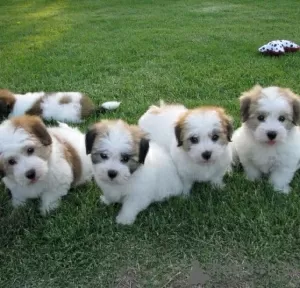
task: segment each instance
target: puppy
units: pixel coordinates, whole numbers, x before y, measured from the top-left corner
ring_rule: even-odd
[[[135,220],[139,212],[146,209],[152,203],[158,201],[162,201],[172,196],[182,194],[182,184],[175,167],[169,155],[155,143],[149,142],[146,138],[145,134],[139,127],[127,124],[121,120],[114,121],[103,121],[96,124],[89,129],[86,135],[86,153],[91,155],[94,172],[94,177],[97,183],[105,195],[101,196],[101,201],[106,204],[117,203],[122,203],[122,208],[115,221],[120,224],[132,224]]]
[[[194,182],[205,182],[207,181],[220,188],[224,188],[223,177],[226,172],[230,170],[232,158],[232,151],[229,144],[233,132],[232,119],[225,113],[224,109],[217,107],[203,107],[189,110],[182,105],[164,105],[162,102],[159,107],[155,106],[151,106],[148,110],[139,120],[139,126],[150,135],[151,139],[164,147],[170,154],[177,168],[183,182],[183,194],[188,195]]]
[[[9,120],[4,121],[0,126],[0,173],[7,188],[10,189],[12,196],[12,204],[15,207],[25,204],[25,201],[30,198],[41,198],[40,212],[44,215],[59,206],[59,202],[61,197],[67,194],[71,186],[76,186],[85,182],[92,178],[92,169],[90,157],[86,156],[85,149],[85,136],[77,129],[73,129],[66,124],[60,123],[60,127],[47,128],[38,116],[27,116],[14,117]]]
[[[14,94],[8,90],[2,89],[0,92],[0,118],[5,119],[11,117],[25,115],[23,114],[32,115],[36,115],[41,117],[46,120],[54,120],[66,122],[80,123],[86,117],[101,108],[95,106],[91,99],[83,94],[78,92],[62,92],[52,93],[38,92],[22,94]]]
[[[258,84],[249,91],[244,92],[240,98],[240,108],[243,125],[234,132],[233,139],[234,148],[249,180],[254,180],[259,178],[264,174],[270,175],[269,179],[275,190],[287,193],[290,191],[290,183],[299,164],[300,156],[300,134],[298,125],[300,118],[300,104],[299,97],[290,90],[278,87],[261,88]]]

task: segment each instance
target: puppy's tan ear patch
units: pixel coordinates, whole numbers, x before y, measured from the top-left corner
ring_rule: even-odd
[[[287,88],[279,88],[281,94],[284,95],[291,104],[293,112],[292,121],[294,125],[299,125],[300,123],[300,99],[299,95],[295,94],[291,89]]]
[[[149,139],[143,138],[140,140],[139,151],[139,163],[144,164],[145,160],[149,150]]]
[[[176,122],[174,131],[176,139],[177,139],[177,146],[179,147],[183,145],[183,138],[184,128],[185,116],[186,116],[184,113],[184,115],[180,117],[178,121]]]
[[[292,103],[293,109],[293,121],[294,125],[299,125],[300,123],[300,100],[298,99],[294,99]]]
[[[90,128],[89,128],[85,136],[85,141],[86,153],[87,155],[91,153],[92,152],[92,148],[97,135],[97,130],[94,126]]]
[[[226,115],[223,118],[224,122],[224,126],[226,133],[228,142],[231,142],[231,140],[233,133],[234,128],[233,127],[233,120],[230,116]]]
[[[13,93],[6,89],[0,89],[0,109],[2,112],[3,113],[8,115],[5,115],[7,117],[10,112],[11,112],[13,108],[16,101],[15,97],[13,94]]]
[[[52,144],[52,139],[49,133],[48,132],[46,127],[42,120],[39,117],[35,116],[23,115],[25,116],[16,117],[11,120],[15,127],[19,128],[18,127],[22,128],[32,135],[41,142],[44,146],[48,146]]]
[[[95,141],[97,137],[102,138],[100,137],[105,137],[108,133],[108,126],[110,122],[111,121],[107,121],[103,120],[103,121],[97,123],[91,126],[88,130],[85,136],[85,140],[86,152],[87,155],[91,153]]]
[[[138,159],[139,163],[143,164],[147,155],[149,148],[149,141],[145,132],[139,127],[135,125],[128,125],[125,123],[124,122],[125,127],[129,130],[132,136],[135,154],[138,155]]]
[[[50,134],[49,134],[45,125],[39,118],[36,122],[35,120],[34,123],[32,125],[32,132],[40,141],[44,146],[47,146],[52,144],[52,140]]]
[[[248,91],[244,92],[239,99],[240,101],[240,113],[242,120],[242,122],[246,122],[249,118],[250,114],[250,107],[252,102],[257,101],[261,92],[263,88],[259,85],[255,85],[253,88]]]
[[[80,99],[81,109],[81,118],[84,118],[92,114],[96,109],[96,107],[92,100],[87,96],[86,95],[82,95],[82,98]]]
[[[3,163],[2,162],[1,160],[0,162],[0,179],[1,179],[6,176],[6,175]]]

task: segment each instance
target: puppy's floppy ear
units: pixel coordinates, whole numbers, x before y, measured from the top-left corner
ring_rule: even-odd
[[[96,137],[98,133],[96,128],[94,126],[90,128],[89,129],[86,134],[85,136],[85,140],[86,152],[87,155],[91,153],[94,142]]]
[[[52,144],[52,139],[50,135],[47,130],[46,126],[45,125],[40,118],[34,116],[31,127],[31,131],[40,141],[44,146],[47,146]]]
[[[294,99],[292,103],[293,111],[293,123],[294,125],[298,125],[300,121],[300,100],[298,99]]]
[[[5,169],[4,171],[4,166],[2,162],[0,162],[0,179],[1,179],[6,176]]]
[[[177,141],[177,146],[179,147],[183,145],[182,136],[182,124],[178,122],[178,124],[177,122],[174,130]]]
[[[239,97],[240,103],[240,113],[242,120],[242,122],[246,122],[248,119],[250,115],[250,107],[252,100],[258,98],[263,88],[259,85],[255,85],[251,90],[244,92],[240,98]]]
[[[231,140],[233,133],[234,128],[233,127],[233,120],[232,118],[227,116],[225,119],[225,126],[227,137],[228,142],[231,142]]]
[[[149,150],[149,139],[145,138],[141,138],[139,146],[139,163],[144,164],[147,154]]]
[[[279,88],[281,94],[283,94],[288,99],[291,104],[292,109],[293,113],[292,118],[292,123],[295,125],[299,125],[300,123],[300,99],[299,95],[295,94],[291,89],[287,88]]]
[[[0,117],[3,118],[7,118],[9,114],[11,111],[10,105],[6,103],[6,101],[0,99]]]
[[[250,109],[251,102],[251,98],[247,96],[242,96],[240,99],[240,113],[242,120],[242,122],[246,122],[248,119],[250,115],[249,111]]]

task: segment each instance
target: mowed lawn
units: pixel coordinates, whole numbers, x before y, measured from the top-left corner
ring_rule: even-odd
[[[0,5],[0,86],[17,92],[36,91],[83,91],[99,103],[111,100],[123,101],[119,109],[101,117],[120,118],[134,124],[149,105],[163,99],[168,102],[179,102],[191,107],[202,105],[222,105],[235,118],[235,128],[240,124],[238,96],[256,83],[266,86],[277,85],[291,88],[300,94],[300,52],[277,58],[264,57],[258,54],[257,48],[271,40],[284,39],[300,42],[299,0],[281,1],[277,0],[257,1],[244,0],[218,1],[115,0],[23,1],[1,0]],[[153,205],[139,215],[135,224],[130,227],[115,225],[115,219],[120,205],[106,207],[99,202],[100,191],[95,184],[86,185],[69,193],[58,210],[48,217],[40,217],[38,210],[38,201],[31,201],[23,208],[13,211],[7,191],[1,183],[0,200],[0,287],[52,287],[187,287],[193,261],[197,261],[210,279],[203,287],[300,287],[300,178],[297,174],[292,182],[293,192],[288,196],[273,192],[265,180],[254,183],[247,181],[240,168],[226,178],[227,188],[223,191],[214,190],[208,185],[196,185],[189,199],[175,198],[167,202]],[[92,115],[82,127],[83,132],[89,124],[101,119]]]

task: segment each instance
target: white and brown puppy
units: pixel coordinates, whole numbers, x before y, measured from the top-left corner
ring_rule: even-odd
[[[81,123],[84,118],[101,109],[100,107],[96,107],[90,98],[79,92],[59,92],[53,93],[37,92],[22,94],[14,94],[8,90],[2,89],[0,92],[0,118],[8,118],[16,116],[20,116],[26,114],[39,116],[46,120],[55,120],[65,122]]]
[[[278,87],[271,87],[263,88],[257,85],[249,91],[244,92],[240,98],[240,106],[242,122],[242,126],[234,132],[233,139],[234,148],[243,167],[247,176],[251,181],[259,178],[264,174],[270,175],[269,179],[275,190],[287,193],[290,191],[290,183],[299,164],[300,156],[300,133],[298,125],[300,118],[300,106],[299,97],[290,90]]]
[[[86,152],[91,155],[94,171],[94,178],[104,194],[101,198],[102,202],[106,204],[116,203],[122,203],[122,208],[115,221],[121,224],[132,224],[135,220],[139,212],[145,210],[151,203],[164,200],[172,196],[178,195],[182,193],[182,184],[176,169],[169,154],[156,144],[146,139],[145,134],[139,127],[133,125],[129,125],[121,120],[114,121],[103,121],[93,125],[88,131],[86,135]]]
[[[85,152],[85,136],[77,129],[71,128],[66,124],[60,123],[59,127],[47,128],[38,116],[27,116],[14,117],[9,120],[4,121],[0,126],[0,170],[6,187],[10,189],[12,196],[12,204],[15,207],[25,204],[26,200],[30,198],[41,198],[40,212],[45,214],[58,206],[61,197],[67,194],[71,186],[76,186],[85,182],[92,178],[92,168],[90,159]]]
[[[224,109],[217,107],[202,107],[190,110],[182,105],[165,105],[161,103],[160,107],[156,106],[151,106],[145,114],[139,119],[139,126],[150,135],[150,138],[166,149],[170,154],[177,168],[183,182],[184,188],[184,194],[188,195],[194,182],[205,182],[207,181],[220,188],[224,187],[223,178],[226,172],[231,169],[232,153],[229,144],[233,130],[231,118],[225,113]]]

